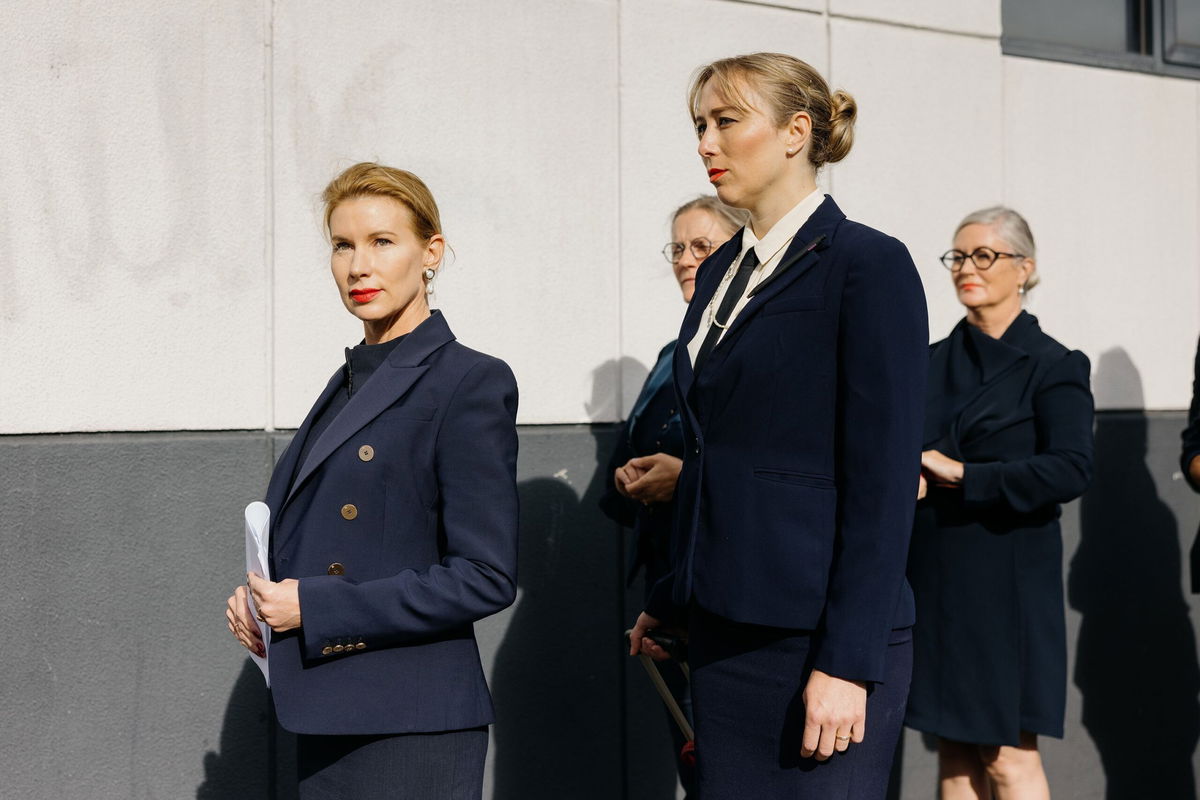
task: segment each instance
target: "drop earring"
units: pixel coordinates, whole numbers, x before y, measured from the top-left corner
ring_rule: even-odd
[[[425,290],[427,295],[431,295],[434,291],[433,280],[436,274],[434,269],[430,268],[426,268],[424,271],[423,276],[426,282],[426,288]]]
[[[1026,292],[1024,284],[1020,284],[1018,290],[1018,294],[1023,296]]]

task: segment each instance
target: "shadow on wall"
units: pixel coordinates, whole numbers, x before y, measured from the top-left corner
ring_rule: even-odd
[[[1074,680],[1083,697],[1082,723],[1097,746],[1106,776],[1106,800],[1133,800],[1148,797],[1196,800],[1192,758],[1200,732],[1200,668],[1197,664],[1194,633],[1182,591],[1180,543],[1177,519],[1160,498],[1146,459],[1148,422],[1142,411],[1105,414],[1097,428],[1095,477],[1081,504],[1081,541],[1069,567],[1068,588],[1069,604],[1083,615],[1077,644]],[[1135,390],[1140,400],[1143,392],[1139,374],[1124,349],[1116,348],[1101,355],[1093,383],[1098,401]]]
[[[615,426],[593,426],[590,443],[570,448],[569,434],[531,434],[522,441],[522,472],[538,475],[519,484],[521,508],[519,598],[495,658],[491,682],[496,711],[493,799],[498,800],[611,800],[625,797],[674,798],[674,777],[668,752],[655,780],[628,780],[629,775],[645,776],[645,769],[629,762],[624,749],[625,704],[625,657],[622,652],[625,535],[599,512],[597,501],[607,481],[606,463],[617,436]],[[590,412],[612,402],[621,363],[612,360],[594,370]],[[567,474],[586,476],[581,495]],[[651,706],[654,724],[661,724],[659,711]],[[662,790],[646,794],[652,784]]]
[[[261,672],[247,656],[230,694],[220,734],[219,751],[207,751],[203,758],[205,780],[196,790],[196,800],[242,800],[249,797],[275,798],[271,777],[271,747],[266,733],[274,723],[270,711],[270,704]],[[230,640],[230,646],[237,646]]]

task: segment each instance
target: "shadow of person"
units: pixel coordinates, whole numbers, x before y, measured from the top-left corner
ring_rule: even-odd
[[[1194,633],[1182,592],[1179,532],[1174,514],[1160,498],[1146,459],[1148,423],[1143,411],[1109,413],[1097,419],[1095,477],[1081,501],[1081,541],[1071,561],[1068,580],[1068,603],[1082,615],[1076,650],[1074,681],[1083,696],[1082,722],[1098,748],[1106,778],[1106,800],[1132,800],[1150,797],[1196,800],[1192,758],[1200,732],[1200,668],[1197,664]],[[1118,347],[1101,355],[1094,383],[1098,400],[1135,391],[1140,408],[1141,378],[1126,352]]]
[[[245,658],[228,700],[219,740],[219,749],[206,752],[203,758],[205,778],[196,791],[196,800],[242,800],[250,797],[275,798],[271,750],[268,733],[274,723],[271,716],[269,699],[260,670],[249,658]]]
[[[568,425],[522,430],[519,489],[521,508],[518,596],[495,654],[490,680],[496,710],[492,780],[494,800],[610,800],[629,796],[623,729],[625,722],[625,658],[623,652],[625,540],[619,529],[600,513],[597,502],[607,479],[606,464],[619,432],[615,425]],[[605,396],[614,392],[623,362],[609,361],[594,370],[590,412],[603,406]]]

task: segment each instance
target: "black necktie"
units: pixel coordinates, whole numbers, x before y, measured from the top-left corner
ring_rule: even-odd
[[[720,337],[724,329],[728,326],[734,308],[744,293],[752,273],[759,263],[755,249],[751,247],[744,257],[727,289],[717,312],[696,356],[693,373],[698,375],[704,363]]]

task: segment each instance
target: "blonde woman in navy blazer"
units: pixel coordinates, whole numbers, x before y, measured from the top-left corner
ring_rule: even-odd
[[[227,604],[229,627],[244,647],[261,654],[269,648],[273,703],[282,727],[297,733],[301,798],[480,798],[492,707],[471,625],[514,601],[517,543],[516,382],[504,362],[458,344],[441,312],[429,309],[427,296],[445,247],[436,205],[423,181],[401,170],[364,162],[335,177],[324,193],[332,271],[346,309],[363,321],[365,337],[331,378],[273,472],[265,499],[272,512],[271,581],[249,576],[249,591],[259,615],[274,631],[266,646],[246,606],[246,585],[238,588]]]
[[[849,153],[856,108],[849,94],[831,91],[816,70],[789,55],[759,54],[718,61],[698,71],[689,96],[702,160],[723,203],[750,211],[751,223],[703,263],[675,351],[674,380],[682,405],[686,452],[675,494],[677,505],[671,571],[656,587],[634,631],[632,650],[666,656],[643,632],[685,625],[689,638],[699,788],[704,798],[883,798],[904,710],[911,670],[912,596],[903,576],[918,481],[928,336],[924,294],[911,258],[901,242],[846,218],[832,199],[817,190],[816,171]]]

